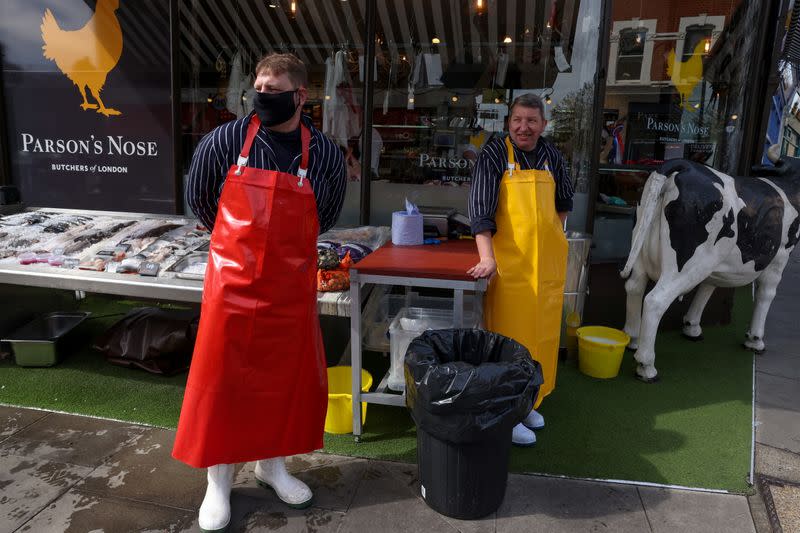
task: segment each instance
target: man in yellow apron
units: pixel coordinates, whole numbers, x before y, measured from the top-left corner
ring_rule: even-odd
[[[491,278],[485,306],[485,324],[487,329],[512,338],[524,345],[542,366],[544,381],[533,410],[513,431],[512,440],[515,445],[530,446],[537,442],[534,431],[544,427],[544,419],[536,410],[555,385],[563,294],[566,273],[567,243],[563,229],[568,211],[572,208],[573,189],[563,157],[553,144],[540,137],[547,124],[542,99],[530,93],[515,99],[511,107],[508,136],[499,136],[484,145],[473,172],[470,202],[471,225],[481,259],[468,273],[476,278]]]

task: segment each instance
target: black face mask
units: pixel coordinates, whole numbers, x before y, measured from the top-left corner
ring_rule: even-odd
[[[274,94],[257,92],[255,97],[254,104],[254,108],[262,124],[269,127],[278,125],[288,121],[294,114],[298,106],[294,102],[294,95],[298,90],[273,93]]]

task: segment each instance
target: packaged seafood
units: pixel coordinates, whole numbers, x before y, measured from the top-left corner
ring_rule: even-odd
[[[141,258],[133,257],[129,258],[126,258],[122,260],[117,268],[117,273],[138,273],[142,260]]]
[[[170,270],[176,272],[176,277],[184,279],[203,280],[204,278],[208,260],[208,253],[199,252],[195,252],[183,258],[174,265]]]
[[[78,264],[78,268],[82,270],[99,271],[104,271],[106,267],[106,261],[102,258],[94,258],[82,261]]]

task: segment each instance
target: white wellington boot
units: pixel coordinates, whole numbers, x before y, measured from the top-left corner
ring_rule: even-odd
[[[277,457],[269,459],[257,461],[254,472],[257,482],[262,487],[271,489],[275,492],[279,499],[291,507],[297,509],[304,509],[311,505],[313,497],[311,489],[303,482],[287,472],[284,457]]]
[[[198,525],[203,533],[214,533],[226,531],[229,525],[231,516],[230,499],[230,494],[233,481],[235,465],[231,464],[222,464],[209,467],[207,476],[208,482],[206,494],[199,510]]]
[[[534,431],[543,429],[545,425],[544,417],[535,410],[532,410],[522,422],[527,428]]]
[[[529,447],[535,445],[536,441],[535,433],[526,427],[523,423],[519,423],[513,428],[512,435],[512,444],[516,446],[525,447]]]

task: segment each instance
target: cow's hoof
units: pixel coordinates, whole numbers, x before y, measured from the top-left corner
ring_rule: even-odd
[[[683,336],[691,340],[696,341],[702,340],[702,328],[698,325],[693,325],[686,323],[683,325],[682,332]]]
[[[638,365],[635,374],[636,378],[643,382],[648,383],[655,383],[659,381],[659,378],[657,372],[654,367],[647,368],[642,365]]]
[[[626,349],[632,351],[636,351],[638,348],[638,340],[633,338],[631,338],[631,340],[626,347]]]
[[[765,344],[762,337],[754,336],[749,333],[749,332],[745,334],[746,339],[743,343],[744,347],[756,353],[763,353],[765,350]]]
[[[752,344],[749,340],[742,343],[742,346],[758,355],[765,353],[766,349],[763,342],[759,344],[754,342]]]

